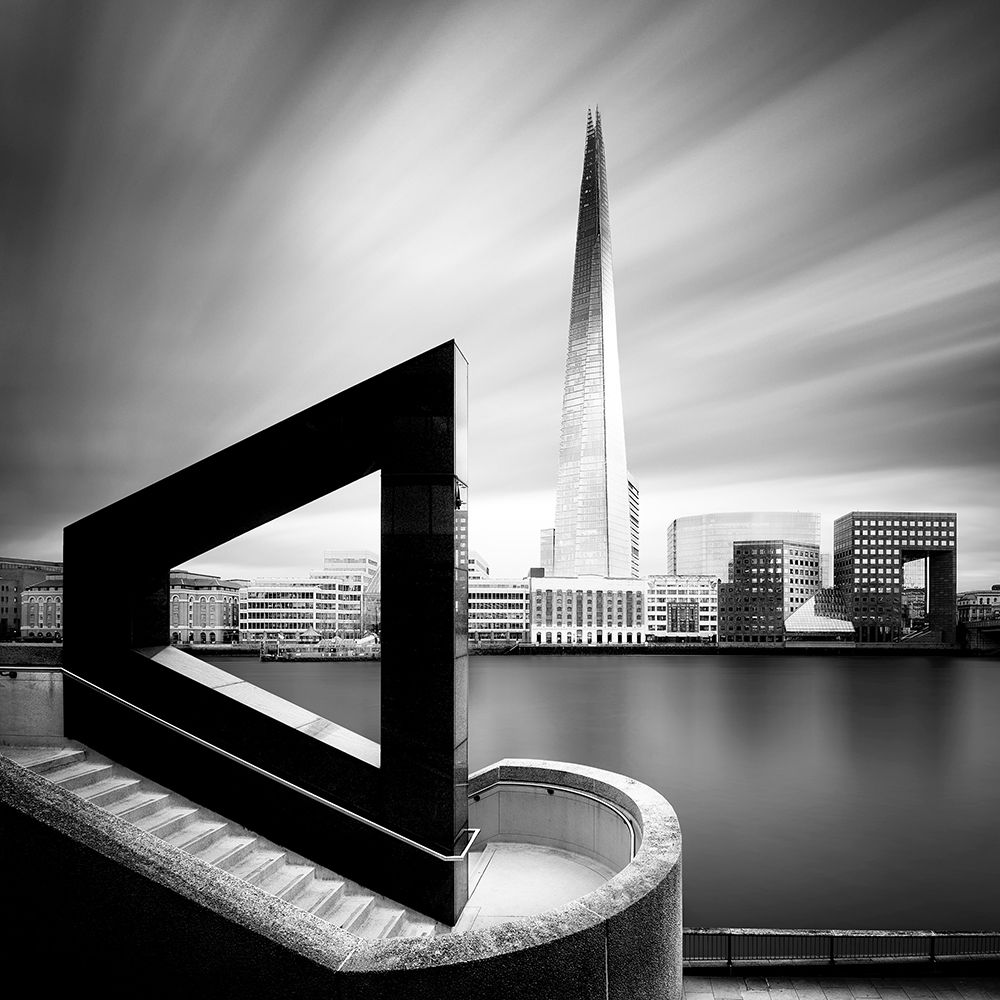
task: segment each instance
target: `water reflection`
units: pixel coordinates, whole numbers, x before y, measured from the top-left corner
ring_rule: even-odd
[[[684,921],[689,925],[978,929],[996,926],[1000,893],[1000,727],[995,726],[995,706],[1000,703],[1000,670],[992,660],[956,659],[761,656],[566,657],[470,658],[470,768],[510,756],[574,761],[626,773],[662,791],[677,808],[684,834]],[[218,665],[378,740],[378,669],[372,664],[261,664],[254,660],[220,660]]]

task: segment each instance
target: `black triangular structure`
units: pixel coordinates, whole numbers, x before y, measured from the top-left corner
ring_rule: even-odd
[[[467,362],[455,343],[448,342],[330,398],[70,525],[64,531],[65,590],[64,655],[67,671],[209,743],[321,798],[328,799],[443,855],[458,855],[467,842]],[[254,705],[253,698],[234,699],[213,668],[169,645],[168,610],[170,568],[377,470],[381,470],[382,706],[380,750],[354,749],[368,742],[342,729],[336,739],[322,741]],[[445,861],[362,824],[151,720],[88,686],[68,679],[65,698],[66,733],[70,736],[327,867],[446,923],[455,923],[467,898],[467,862]],[[277,455],[305,453],[331,457],[280,475],[259,474]],[[105,569],[115,567],[119,605],[110,615],[104,610]]]

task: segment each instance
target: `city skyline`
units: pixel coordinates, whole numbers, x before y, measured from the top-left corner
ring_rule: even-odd
[[[994,122],[1000,73],[992,47],[996,17],[990,4],[853,3],[694,5],[367,5],[362,13],[293,5],[10,4],[2,32],[10,141],[3,213],[6,253],[0,412],[5,437],[0,495],[0,552],[59,560],[63,526],[270,423],[453,335],[470,360],[471,542],[503,577],[537,563],[538,527],[551,523],[582,121],[588,105],[601,105],[615,206],[616,299],[629,466],[642,491],[642,575],[663,571],[668,523],[685,515],[734,510],[801,510],[821,513],[823,551],[831,552],[833,519],[853,510],[957,510],[959,590],[985,588],[1000,580],[996,495],[1000,292],[1000,159]],[[246,542],[242,573],[220,553],[188,567],[235,577],[296,568],[326,548],[377,540],[377,490],[365,483]],[[305,461],[337,460],[338,441],[327,455],[264,456],[234,491]]]

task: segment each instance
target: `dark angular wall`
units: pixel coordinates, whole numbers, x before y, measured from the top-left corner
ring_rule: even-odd
[[[448,342],[326,400],[68,526],[64,531],[65,663],[66,669],[223,749],[447,855],[465,846],[467,821],[467,362],[454,342]],[[150,653],[169,644],[167,606],[171,567],[377,470],[382,471],[382,708],[381,767],[376,767],[288,727],[150,659]],[[467,898],[467,864],[442,861],[375,832],[178,736],[68,678],[65,697],[66,734],[318,862],[442,921],[454,923]],[[104,565],[125,566],[126,612],[95,629],[87,610],[96,602],[94,568]],[[345,439],[355,443],[348,457],[297,468],[294,475],[256,478],[250,490],[242,486],[258,455],[290,452],[327,456]],[[366,434],[358,435],[357,413],[366,413]]]

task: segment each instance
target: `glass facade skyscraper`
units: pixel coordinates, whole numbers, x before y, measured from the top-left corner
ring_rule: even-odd
[[[781,539],[790,542],[820,546],[820,517],[819,513],[778,511],[744,511],[740,512],[722,512],[682,517],[671,522],[667,534],[667,569],[670,574],[708,574],[724,581],[729,580],[729,567],[732,562],[734,542],[762,539]]]
[[[632,521],[638,522],[638,491],[630,501],[616,327],[605,152],[599,110],[594,119],[589,112],[580,197],[560,441],[555,527],[554,574],[558,577],[593,576],[628,578],[637,575],[637,551],[633,559]]]

